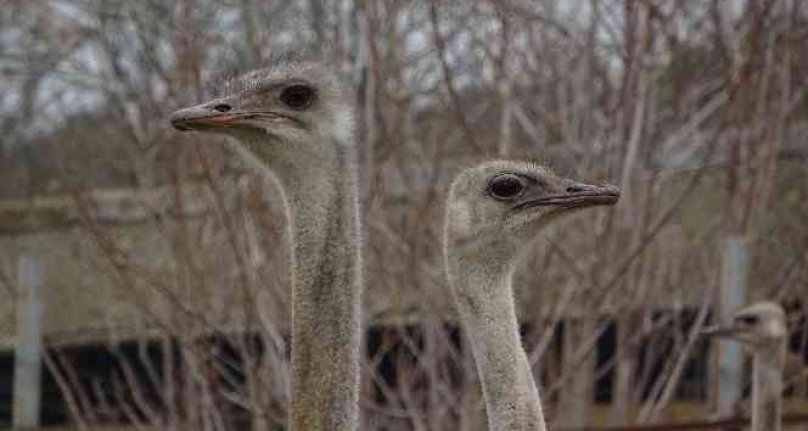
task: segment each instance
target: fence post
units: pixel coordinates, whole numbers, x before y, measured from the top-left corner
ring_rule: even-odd
[[[732,235],[722,239],[721,250],[721,263],[720,300],[719,314],[722,321],[727,321],[732,313],[745,304],[747,285],[749,257],[747,242],[743,235]],[[730,416],[736,413],[736,403],[742,398],[742,387],[743,367],[741,347],[737,342],[719,341],[718,407],[718,411],[721,416]]]
[[[17,318],[17,341],[15,351],[15,361],[13,387],[13,429],[18,430],[29,430],[38,429],[39,425],[40,400],[41,348],[41,330],[42,306],[40,295],[40,289],[44,278],[41,264],[36,256],[28,252],[24,252],[19,256],[18,267],[18,286],[16,310]]]

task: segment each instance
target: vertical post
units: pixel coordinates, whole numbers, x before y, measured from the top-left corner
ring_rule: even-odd
[[[591,412],[594,399],[595,365],[596,355],[593,351],[583,353],[581,347],[585,342],[595,331],[595,320],[584,313],[565,319],[563,331],[562,376],[567,380],[561,391],[559,411],[564,412],[563,421],[559,422],[559,427],[568,428],[584,428],[591,424]],[[587,302],[580,305],[582,310],[589,310]],[[585,356],[581,357],[582,352]]]
[[[39,260],[33,254],[24,253],[19,257],[18,266],[18,300],[16,309],[17,319],[17,342],[15,352],[15,362],[13,388],[13,429],[18,430],[29,430],[38,429],[39,425],[40,398],[41,348],[41,329],[42,307],[40,296],[40,289],[44,278]]]
[[[749,259],[747,243],[744,235],[730,235],[722,239],[721,250],[720,311],[720,317],[722,321],[728,321],[730,313],[744,305],[746,297]],[[719,347],[718,402],[718,412],[723,416],[733,415],[736,404],[742,397],[742,387],[743,365],[740,344],[732,342],[720,341]]]
[[[629,310],[616,317],[615,333],[615,357],[617,361],[614,373],[615,379],[612,390],[611,412],[610,419],[611,425],[617,426],[628,424],[632,405],[632,389],[635,385],[637,368],[637,359],[639,355],[637,348],[630,340],[632,334],[639,325],[640,316],[638,311]]]
[[[251,67],[257,67],[261,59],[261,51],[259,45],[259,39],[256,33],[255,23],[256,19],[254,10],[252,0],[241,0],[241,19],[244,30],[246,63]]]
[[[377,83],[376,78],[376,68],[373,43],[374,32],[373,22],[374,2],[362,1],[357,3],[357,28],[360,39],[359,43],[358,70],[361,100],[359,100],[361,137],[356,157],[359,165],[359,200],[361,208],[366,208],[369,203],[373,174],[373,148],[378,135],[376,120],[377,109],[376,102]],[[363,230],[369,224],[362,220]],[[362,237],[367,237],[364,231]]]

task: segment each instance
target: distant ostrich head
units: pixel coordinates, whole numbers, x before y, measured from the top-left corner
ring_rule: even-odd
[[[754,350],[759,347],[767,346],[773,343],[781,343],[787,335],[786,317],[782,307],[776,303],[767,301],[762,301],[743,308],[734,313],[729,322],[714,327],[708,328],[703,331],[705,335],[729,338],[740,342]]]
[[[461,172],[451,186],[447,214],[447,245],[472,251],[478,248],[505,247],[516,249],[533,238],[535,233],[552,220],[581,208],[602,205],[614,205],[618,200],[621,192],[615,187],[606,185],[602,186],[583,184],[557,175],[545,167],[525,162],[503,161],[494,161]],[[492,253],[487,255],[506,255],[509,253]]]
[[[289,58],[278,58],[270,66],[250,72],[227,82],[218,89],[217,97],[204,103],[175,111],[170,118],[172,125],[179,130],[193,130],[228,134],[237,139],[264,162],[273,165],[284,165],[292,162],[291,157],[296,161],[304,160],[313,161],[337,149],[341,145],[350,145],[353,141],[353,107],[348,90],[322,62]]]

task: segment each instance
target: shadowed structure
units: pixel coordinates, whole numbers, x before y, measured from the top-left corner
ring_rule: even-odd
[[[205,103],[177,111],[171,117],[172,124],[179,130],[193,130],[223,133],[234,138],[238,149],[249,158],[254,160],[280,183],[288,209],[293,249],[292,396],[290,412],[291,428],[297,430],[352,430],[358,428],[358,400],[361,278],[360,227],[356,179],[353,103],[348,90],[322,62],[303,60],[288,57],[273,61],[269,67],[248,73],[224,84],[218,97]]]
[[[753,357],[751,417],[751,431],[779,431],[781,427],[781,411],[782,377],[786,354],[788,335],[785,313],[782,307],[776,303],[768,301],[760,301],[734,312],[730,321],[703,331],[705,335],[728,338],[740,343],[750,351]]]
[[[538,392],[527,358],[520,341],[512,287],[512,275],[518,258],[543,227],[560,216],[584,207],[615,204],[619,198],[619,190],[611,186],[592,186],[559,177],[543,166],[523,162],[493,161],[463,171],[455,179],[450,189],[445,224],[444,253],[449,282],[461,319],[471,343],[486,402],[490,430],[545,430],[545,425]]]

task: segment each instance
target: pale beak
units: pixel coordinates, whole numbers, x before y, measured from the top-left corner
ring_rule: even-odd
[[[737,334],[743,330],[737,326],[729,325],[716,325],[710,327],[704,328],[700,333],[701,335],[711,337],[731,337]]]
[[[181,109],[174,112],[170,117],[170,121],[175,128],[182,131],[229,127],[237,117],[231,113],[222,111],[222,106],[230,106],[217,102],[212,102]]]

